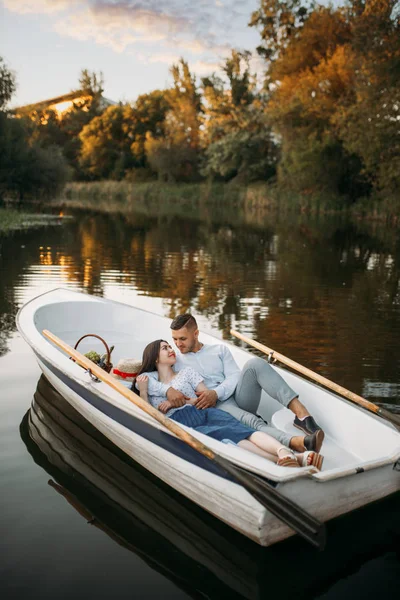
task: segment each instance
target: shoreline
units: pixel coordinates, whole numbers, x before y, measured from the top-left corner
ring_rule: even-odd
[[[166,183],[160,182],[138,183],[106,180],[99,182],[72,182],[66,185],[62,194],[50,204],[54,206],[69,206],[74,208],[89,209],[93,208],[107,212],[123,212],[127,210],[159,209],[161,213],[179,210],[204,208],[221,210],[238,209],[244,212],[257,212],[319,216],[329,216],[348,217],[357,220],[386,223],[390,225],[400,225],[400,193],[398,198],[383,198],[376,196],[369,198],[362,198],[350,204],[347,198],[319,192],[309,192],[300,194],[263,182],[256,183],[245,186],[229,183]]]

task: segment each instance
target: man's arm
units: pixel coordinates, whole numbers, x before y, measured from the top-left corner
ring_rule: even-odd
[[[226,346],[222,345],[221,358],[223,362],[225,378],[223,382],[214,389],[220,402],[224,401],[233,395],[239,380],[240,374],[240,370],[233,357],[230,351]]]
[[[209,390],[202,381],[196,388],[196,394],[197,398],[194,404],[198,410],[202,410],[203,409],[215,407],[218,398],[215,390]]]
[[[152,396],[166,396],[171,405],[170,407],[175,408],[183,406],[188,398],[180,392],[176,390],[168,383],[164,384],[159,381],[154,376],[150,375],[148,379],[148,394]]]

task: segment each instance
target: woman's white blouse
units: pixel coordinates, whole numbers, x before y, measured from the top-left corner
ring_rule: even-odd
[[[190,367],[186,367],[179,371],[171,381],[169,385],[173,385],[173,388],[181,392],[186,396],[190,398],[195,398],[196,396],[195,392],[198,385],[203,381],[203,377],[196,371]],[[158,409],[158,406],[167,399],[166,395],[160,396],[149,395],[148,400],[153,407]],[[166,416],[170,416],[175,412],[186,406],[185,404],[184,406],[171,409],[167,411]],[[154,372],[150,373],[142,373],[154,379]]]

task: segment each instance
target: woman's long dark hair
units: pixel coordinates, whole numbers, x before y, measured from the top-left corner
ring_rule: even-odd
[[[157,366],[156,362],[158,359],[160,351],[160,346],[162,342],[169,343],[162,339],[158,339],[148,344],[145,348],[143,352],[142,361],[142,365],[137,375],[147,372],[157,371]]]

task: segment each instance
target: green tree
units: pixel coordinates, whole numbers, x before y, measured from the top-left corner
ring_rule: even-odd
[[[94,118],[102,114],[105,110],[105,106],[102,97],[104,82],[102,73],[97,74],[86,69],[83,69],[80,75],[78,92],[82,92],[82,97],[74,102],[72,107],[63,117],[60,121],[60,127],[64,136],[63,152],[69,164],[74,171],[74,178],[82,178],[83,174],[80,169],[79,157],[81,149],[81,140],[79,135],[83,128]]]
[[[165,136],[165,120],[167,112],[169,108],[168,100],[165,91],[155,90],[149,93],[140,95],[133,105],[133,125],[129,132],[131,143],[130,149],[134,159],[134,168],[144,168],[148,167],[148,163],[145,148],[146,140],[149,135],[156,140]]]
[[[365,2],[353,2],[352,43],[354,70],[353,84],[354,88],[353,102],[341,104],[335,115],[334,123],[347,151],[356,154],[362,160],[364,173],[376,188],[390,193],[398,190],[400,182],[400,4],[397,0],[372,0]]]
[[[222,70],[225,72],[228,82],[227,87],[223,79],[214,74],[210,77],[202,78],[202,85],[204,92],[204,110],[202,142],[205,147],[214,142],[219,140],[229,132],[236,131],[244,126],[247,118],[242,119],[246,110],[256,98],[256,77],[250,73],[250,53],[233,50],[222,66]]]
[[[270,65],[280,57],[285,50],[297,37],[308,17],[313,11],[316,5],[316,1],[294,0],[260,0],[260,7],[252,13],[249,26],[255,27],[259,30],[262,42],[257,49],[258,53],[266,59]],[[270,72],[267,72],[267,79],[270,79]]]
[[[205,151],[205,157],[203,169],[203,174],[212,178],[220,177],[226,180],[235,179],[242,182],[247,182],[255,180],[267,180],[275,174],[275,167],[277,160],[277,147],[267,120],[264,108],[264,101],[254,101],[251,106],[240,111],[240,122],[236,122],[236,127],[230,126],[223,135],[208,145]]]
[[[20,199],[44,196],[50,196],[59,193],[69,176],[69,169],[59,147],[52,146],[46,148],[42,147],[41,143],[32,137],[32,123],[29,119],[12,117],[3,109],[15,90],[15,77],[5,66],[3,61],[0,57],[0,95],[1,99],[0,122],[0,201],[9,196]]]
[[[335,192],[344,192],[351,197],[367,192],[371,184],[377,188],[396,189],[399,182],[399,89],[400,55],[399,0],[353,0],[343,7],[327,7],[312,3],[302,3],[295,1],[280,3],[270,0],[261,0],[259,10],[254,13],[251,24],[260,29],[262,43],[259,50],[266,58],[267,75],[266,84],[271,94],[267,115],[281,144],[281,158],[278,170],[278,179],[299,190],[328,189]]]
[[[109,178],[114,179],[120,179],[126,176],[132,179],[136,177],[135,172],[139,169],[140,176],[149,175],[147,168],[147,160],[145,150],[146,136],[150,135],[156,140],[164,135],[164,123],[168,105],[163,93],[157,90],[140,96],[133,105],[127,104],[109,107],[99,116],[92,119],[82,130],[79,136],[81,147],[79,159],[79,166],[84,176],[93,179]]]
[[[0,57],[0,110],[4,110],[5,107],[11,98],[16,89],[16,79],[14,74],[9,69],[5,63],[2,57]]]
[[[242,181],[249,181],[257,179],[267,179],[274,174],[277,155],[276,146],[265,112],[268,95],[256,91],[256,77],[250,73],[250,53],[233,50],[222,67],[228,81],[227,87],[223,80],[215,75],[202,79],[205,100],[204,119],[202,139],[204,149],[203,174],[211,178],[220,177],[226,180],[237,178]]]
[[[81,147],[79,165],[85,175],[92,179],[121,179],[126,169],[133,165],[130,151],[129,126],[132,122],[132,110],[129,105],[121,106],[109,106],[102,114],[92,119],[82,130],[79,136]]]
[[[49,197],[56,195],[61,191],[65,183],[70,178],[70,171],[59,147],[55,146],[43,147],[39,144],[30,142],[30,124],[22,119],[10,118],[5,112],[0,112],[0,200],[8,196],[21,200],[32,198]]]
[[[347,9],[309,5],[308,10],[301,12],[299,2],[287,4],[284,13],[278,11],[273,20],[266,19],[262,34],[269,45],[267,34],[274,27],[274,52],[268,56],[268,74],[266,80],[270,90],[270,99],[267,109],[267,116],[281,144],[281,157],[278,168],[278,180],[300,191],[329,190],[335,193],[342,192],[355,195],[360,176],[361,162],[344,144],[333,123],[339,106],[353,102],[354,54],[350,44],[352,39],[351,26]],[[263,8],[267,5],[277,10],[277,3],[263,2]]]
[[[156,137],[153,133],[149,132],[146,137],[145,149],[148,161],[153,170],[157,172],[159,178],[166,180],[193,181],[199,178],[200,148],[200,114],[202,109],[201,96],[197,88],[195,76],[191,74],[188,63],[181,58],[178,64],[174,64],[170,70],[173,77],[173,87],[166,91],[166,98],[169,108],[165,116],[164,129],[164,137]]]

